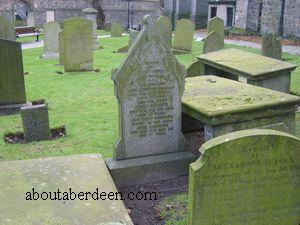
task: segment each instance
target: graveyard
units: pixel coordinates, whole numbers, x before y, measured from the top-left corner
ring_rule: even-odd
[[[111,31],[97,30],[93,19],[73,18],[64,21],[64,31],[57,22],[48,22],[41,37],[45,46],[20,50],[22,45],[35,42],[35,37],[28,37],[16,40],[0,40],[5,54],[0,60],[0,87],[4,94],[0,100],[0,194],[0,199],[10,207],[0,206],[0,222],[6,224],[65,224],[117,224],[161,224],[172,225],[259,224],[298,225],[299,221],[300,105],[300,55],[282,53],[281,59],[261,56],[261,50],[232,44],[224,44],[224,21],[218,18],[210,20],[206,40],[200,41],[194,38],[195,24],[186,18],[178,22],[178,29],[172,33],[171,23],[163,18],[157,20],[147,15],[143,21],[143,29],[137,33],[130,29],[127,33],[121,23],[111,23]],[[34,185],[45,191],[68,185],[76,191],[93,190],[101,187],[103,191],[129,193],[144,191],[157,191],[159,200],[153,201],[105,200],[100,203],[87,201],[92,192],[86,192],[85,201],[70,201],[66,199],[52,204],[46,201],[26,202],[20,196]],[[89,14],[96,14],[93,9],[83,11]],[[19,81],[11,84],[11,79]],[[8,73],[15,75],[7,78]]]

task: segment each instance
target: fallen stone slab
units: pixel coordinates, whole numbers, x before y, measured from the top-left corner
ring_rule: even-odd
[[[0,224],[8,224],[17,225],[24,224],[28,225],[41,224],[87,225],[104,224],[133,225],[133,224],[122,201],[118,197],[118,200],[110,200],[107,194],[118,192],[101,155],[93,154],[82,155],[47,158],[17,161],[0,162]],[[107,193],[105,200],[104,195],[100,198],[101,193]],[[61,193],[58,195],[58,188]],[[98,194],[93,194],[98,190]],[[76,199],[73,198],[77,195]]]

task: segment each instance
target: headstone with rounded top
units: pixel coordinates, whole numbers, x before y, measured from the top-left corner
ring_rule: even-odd
[[[210,19],[208,23],[208,34],[212,33],[210,32],[215,32],[218,37],[219,37],[220,45],[223,49],[224,47],[224,35],[225,37],[224,30],[224,22],[221,18],[217,17],[213,17],[215,18]]]
[[[176,50],[186,51],[190,52],[192,50],[194,33],[195,31],[195,25],[191,20],[187,19],[182,19],[178,21],[176,25],[175,36],[174,45],[173,43],[173,48]]]
[[[93,8],[87,8],[82,10],[83,14],[83,16],[84,18],[92,21],[93,23],[93,33],[94,45],[94,49],[99,49],[100,47],[99,40],[98,42],[97,35],[97,18],[98,10],[97,10]]]
[[[42,56],[42,58],[47,59],[54,59],[59,58],[59,32],[61,32],[61,28],[59,24],[56,22],[53,21],[51,22],[46,23],[43,29],[44,39],[44,52]]]
[[[281,60],[282,58],[282,38],[276,35],[269,34],[266,34],[262,35],[262,55],[264,56],[273,58]]]
[[[111,24],[111,37],[122,37],[122,35],[124,28],[122,24],[118,22],[115,22]]]
[[[9,22],[9,20],[4,16],[0,15],[0,39],[2,39],[14,41],[16,40],[16,35],[13,24]]]
[[[88,71],[93,70],[93,25],[92,21],[86,19],[80,18],[73,18],[64,21],[64,33],[63,38],[64,42],[64,64],[66,72],[77,71]]]
[[[214,139],[206,143],[200,148],[201,156],[196,162],[190,165],[189,184],[189,190],[188,225],[240,224],[255,225],[267,225],[271,224],[286,225],[299,225],[300,206],[299,208],[300,194],[300,139],[294,136],[274,130],[257,130],[245,130],[227,134]]]
[[[214,32],[209,33],[207,37],[204,39],[203,50],[203,54],[204,54],[220,50],[221,49],[224,47],[224,40],[223,40],[218,36],[216,32],[212,31]]]
[[[162,38],[169,47],[171,48],[172,38],[172,25],[171,21],[168,17],[164,16],[160,16],[162,17],[159,17],[156,23],[156,27],[157,31],[161,36]]]

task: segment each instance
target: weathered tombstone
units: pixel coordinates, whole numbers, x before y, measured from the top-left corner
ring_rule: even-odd
[[[195,25],[191,20],[187,19],[182,19],[177,22],[175,33],[175,38],[173,47],[175,50],[190,51],[192,50],[194,33],[195,31]]]
[[[64,32],[63,29],[60,33],[59,31],[59,61],[60,65],[64,65]]]
[[[219,38],[220,44],[219,46],[222,48],[224,48],[224,35],[225,37],[224,30],[224,22],[221,18],[217,17],[213,17],[215,18],[210,19],[208,23],[208,34],[212,33],[210,32],[215,32],[216,34]]]
[[[115,22],[111,24],[111,37],[122,37],[123,29],[124,29],[122,24],[118,22]]]
[[[64,64],[66,72],[73,71],[88,71],[93,69],[93,34],[92,21],[81,18],[73,18],[71,19],[65,20],[64,25]]]
[[[133,44],[139,33],[139,31],[132,29],[130,29],[128,30],[129,34],[129,47]]]
[[[105,23],[104,27],[105,31],[111,31],[111,23]]]
[[[190,164],[189,187],[189,198],[188,225],[242,224],[252,225],[256,224],[263,225],[275,224],[282,225],[299,225],[300,207],[299,209],[300,193],[300,139],[288,134],[271,130],[245,130],[228,134],[211,140],[203,145],[200,149],[202,156],[194,163]]]
[[[132,29],[130,29],[128,30],[129,36],[129,41],[128,45],[121,48],[116,51],[119,53],[127,53],[127,52],[131,46],[134,42],[136,38],[139,33],[140,32]]]
[[[45,24],[43,31],[44,35],[44,52],[42,56],[42,58],[47,59],[54,59],[59,58],[59,33],[61,30],[61,29],[60,25],[56,22],[52,21]]]
[[[219,36],[213,31],[214,32],[209,33],[207,37],[204,39],[203,50],[203,54],[204,54],[220,50],[220,49],[224,48],[224,40],[221,40]]]
[[[94,49],[99,49],[100,47],[99,40],[98,42],[97,35],[97,18],[98,10],[97,10],[93,8],[87,8],[82,10],[84,16],[83,16],[84,18],[92,21],[93,25],[93,37],[94,45]]]
[[[262,55],[264,56],[273,58],[281,60],[282,58],[282,38],[276,35],[266,34],[264,35],[262,35]]]
[[[24,136],[25,142],[29,142],[45,140],[49,140],[51,137],[51,132],[49,122],[48,107],[44,104],[40,105],[22,107],[21,110],[21,115],[23,124]]]
[[[172,38],[172,25],[171,21],[168,17],[164,16],[160,16],[162,17],[159,17],[156,23],[156,27],[157,31],[161,36],[162,38],[169,47],[171,48]]]
[[[0,39],[2,39],[14,41],[16,40],[16,34],[12,23],[10,23],[6,17],[0,15]]]
[[[137,183],[141,183],[170,176],[170,174],[175,174],[186,173],[186,166],[194,156],[184,150],[184,139],[181,129],[181,101],[184,89],[184,78],[186,74],[183,66],[178,62],[165,43],[161,41],[161,36],[155,31],[155,20],[151,17],[144,17],[144,23],[145,25],[134,44],[130,49],[126,59],[118,70],[113,72],[112,78],[115,84],[115,93],[119,103],[119,121],[120,139],[116,145],[114,158],[106,160],[108,165],[116,183],[120,185]]]
[[[21,44],[13,41],[5,40],[0,39],[0,114],[6,105],[14,105],[19,109],[16,111],[19,111],[21,105],[26,103],[25,85],[24,81],[23,64],[22,57]]]

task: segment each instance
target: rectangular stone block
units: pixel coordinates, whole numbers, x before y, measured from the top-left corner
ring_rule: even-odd
[[[25,142],[39,141],[44,140],[49,140],[51,137],[51,132],[49,122],[48,107],[44,104],[42,105],[36,105],[24,107],[21,108],[21,115],[23,123],[24,135]]]
[[[93,154],[81,155],[25,160],[0,162],[0,224],[23,225],[73,225],[77,224],[84,225],[133,225],[128,213],[121,199],[120,195],[116,195],[118,192],[103,159],[101,155]]]

